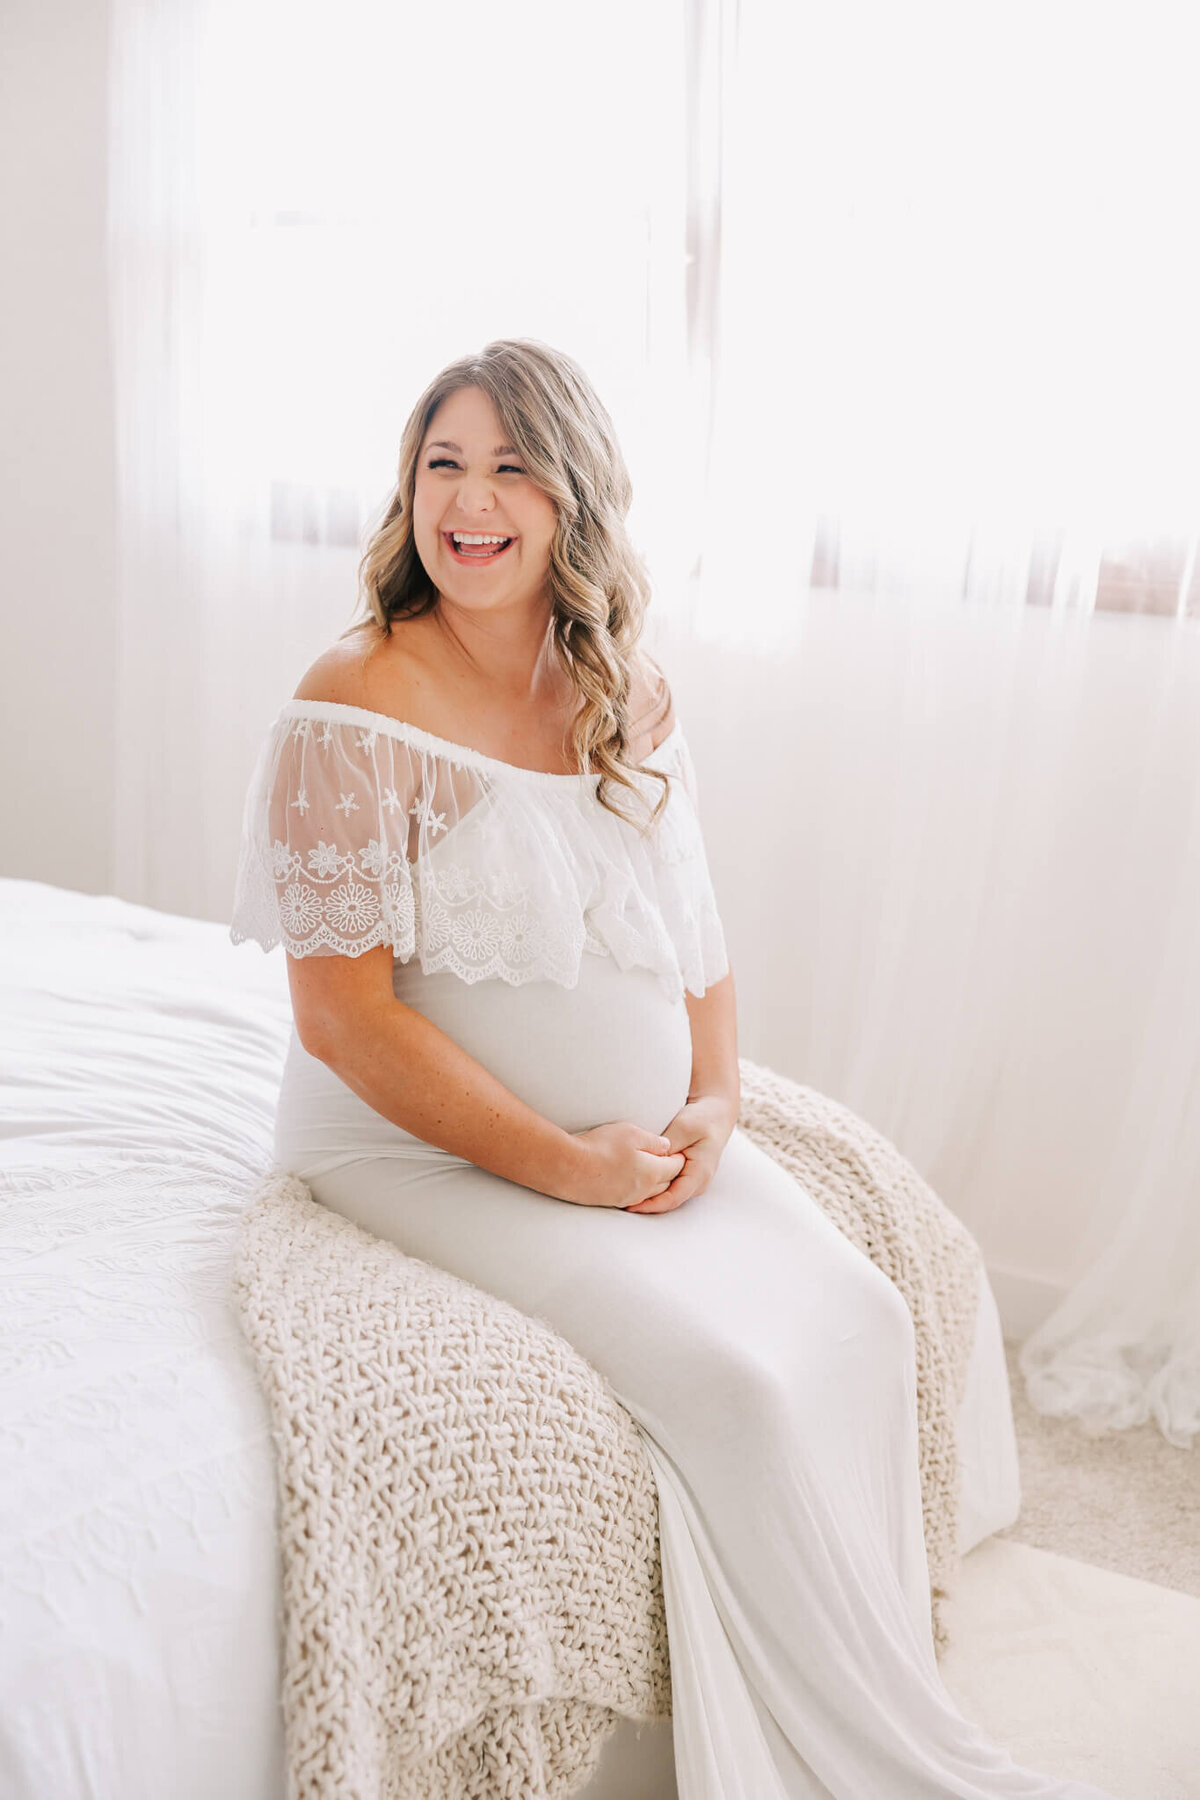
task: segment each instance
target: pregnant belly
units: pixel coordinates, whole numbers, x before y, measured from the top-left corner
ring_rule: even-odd
[[[571,990],[544,980],[515,987],[494,979],[471,985],[445,970],[429,977],[413,964],[394,964],[393,987],[398,998],[422,1012],[532,1108],[568,1131],[579,1131],[610,1120],[627,1119],[659,1133],[686,1101],[691,1072],[690,1028],[685,1001],[668,999],[654,973],[643,969],[622,970],[610,956],[587,953],[582,957],[578,987]]]
[[[670,1000],[652,971],[622,970],[610,956],[585,953],[575,990],[544,980],[515,987],[495,978],[470,985],[446,970],[427,976],[416,962],[393,964],[393,988],[397,998],[426,1016],[525,1103],[567,1131],[576,1132],[613,1120],[631,1120],[649,1131],[660,1133],[686,1102],[691,1073],[691,1036],[685,1000]],[[277,1162],[304,1177],[325,1173],[365,1155],[444,1155],[381,1115],[318,1060],[306,1054],[293,1031],[276,1112],[275,1147]]]

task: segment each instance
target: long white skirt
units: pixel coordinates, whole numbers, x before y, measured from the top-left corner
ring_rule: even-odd
[[[1000,1800],[1111,1800],[1098,1789],[1023,1769],[960,1714],[940,1678],[932,1638],[918,1461],[915,1337],[902,1294],[834,1225],[798,1183],[737,1129],[707,1190],[666,1215],[573,1206],[505,1180],[417,1139],[380,1116],[292,1038],[279,1100],[274,1151],[323,1204],[413,1255],[466,1279],[552,1325],[604,1375],[639,1427],[658,1486],[660,1544],[672,1672],[673,1743],[679,1800]],[[577,989],[424,975],[416,963],[393,966],[396,996],[425,1014],[532,1107],[572,1132],[620,1118],[660,1133],[687,1099],[692,1054],[686,1003],[669,1001],[654,975],[588,953]]]

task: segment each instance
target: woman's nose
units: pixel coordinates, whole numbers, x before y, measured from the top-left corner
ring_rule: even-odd
[[[466,513],[492,510],[494,506],[494,487],[486,477],[465,475],[459,485],[458,501],[460,510]]]

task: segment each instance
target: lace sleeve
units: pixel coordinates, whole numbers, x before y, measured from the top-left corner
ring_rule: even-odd
[[[234,943],[255,939],[266,950],[281,942],[292,956],[339,954],[357,956],[378,945],[390,944],[396,957],[406,961],[416,949],[412,866],[424,842],[449,828],[446,813],[456,809],[457,795],[409,744],[369,726],[317,717],[281,717],[264,746],[247,795],[231,933]]]
[[[266,950],[282,942],[290,956],[359,954],[386,944],[400,962],[416,958],[427,975],[448,968],[468,982],[498,978],[514,984],[541,979],[577,986],[582,954],[595,951],[656,972],[670,995],[701,993],[727,969],[724,941],[695,808],[695,776],[681,730],[674,730],[653,754],[654,765],[679,777],[653,832],[598,804],[597,777],[523,769],[384,715],[339,703],[294,699],[286,704],[264,744],[247,793],[230,937],[237,943],[253,938]],[[649,802],[659,786],[639,777]]]

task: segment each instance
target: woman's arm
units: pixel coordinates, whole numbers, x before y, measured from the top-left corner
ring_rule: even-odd
[[[732,969],[701,996],[684,992],[691,1027],[692,1049],[692,1072],[688,1098],[689,1103],[701,1098],[715,1098],[726,1104],[730,1112],[730,1130],[736,1123],[740,1107],[740,1089],[736,1029],[736,1001]]]
[[[433,1022],[396,999],[392,987],[392,950],[383,944],[355,958],[343,955],[286,958],[300,1046],[331,1068],[341,1081],[381,1116],[424,1141],[509,1180],[555,1198],[579,1204],[621,1207],[646,1195],[657,1195],[686,1165],[683,1153],[631,1121],[610,1122],[581,1133],[569,1133],[527,1105]]]
[[[701,1097],[719,1099],[731,1109],[730,1130],[736,1122],[741,1103],[736,1040],[736,1004],[732,970],[698,997],[685,989],[693,1049],[693,1064],[688,1103]],[[672,694],[663,671],[644,648],[638,648],[630,710],[636,737],[647,725],[654,749],[662,742],[676,723]]]
[[[663,1133],[672,1150],[685,1154],[684,1168],[661,1193],[625,1209],[645,1214],[669,1212],[706,1189],[717,1169],[723,1149],[736,1128],[740,1109],[740,1082],[737,1053],[735,992],[731,970],[700,997],[685,992],[694,1053],[688,1100]]]

